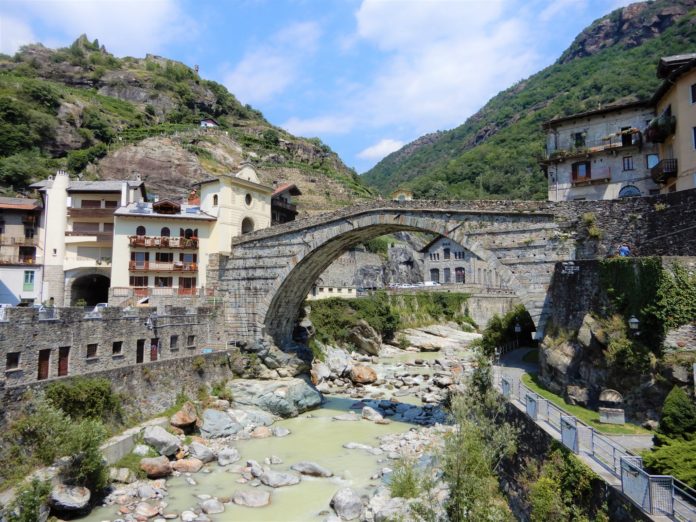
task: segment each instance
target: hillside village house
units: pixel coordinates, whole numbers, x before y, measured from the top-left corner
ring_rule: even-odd
[[[40,290],[43,279],[43,250],[38,230],[41,207],[37,200],[22,198],[0,197],[0,304],[16,305],[20,304],[27,305],[40,301]]]
[[[648,138],[657,145],[660,161],[650,169],[653,180],[660,186],[661,192],[671,192],[684,190],[696,187],[696,53],[661,58],[657,72],[658,77],[664,80],[651,100],[655,108],[656,117],[649,123],[646,133]]]
[[[233,237],[270,226],[272,187],[261,184],[256,170],[246,162],[239,172],[210,179],[197,183],[200,188],[200,202],[191,199],[185,204],[169,200],[153,202],[134,202],[117,210],[114,233],[111,302],[117,304],[131,297],[143,297],[151,295],[176,296],[197,295],[206,283],[206,270],[211,253],[230,252]]]
[[[145,189],[143,181],[89,181],[71,180],[66,172],[58,171],[55,176],[29,186],[38,190],[44,203],[39,230],[39,242],[44,248],[43,284],[39,301],[61,306],[71,306],[82,299],[89,305],[107,301],[110,283],[112,259],[112,245],[114,234],[114,213],[118,207],[145,197]]]
[[[280,224],[291,221],[294,221],[298,213],[297,207],[293,202],[293,197],[300,196],[302,193],[296,185],[291,183],[286,183],[277,187],[274,191],[272,195],[271,205],[272,225]]]
[[[548,199],[552,201],[612,199],[654,194],[696,187],[696,53],[661,58],[656,74],[665,80],[650,100],[606,107],[548,121],[542,127],[547,131],[546,154],[541,165],[548,179]]]
[[[413,200],[413,192],[405,189],[398,189],[391,193],[391,199],[395,201],[409,201]]]

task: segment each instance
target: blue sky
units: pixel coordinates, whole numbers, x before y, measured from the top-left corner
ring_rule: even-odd
[[[425,133],[457,127],[498,92],[554,62],[581,29],[613,9],[630,2],[622,0],[118,0],[3,0],[0,4],[0,52],[13,54],[21,44],[39,41],[50,47],[66,46],[82,33],[97,39],[117,56],[157,54],[200,67],[201,76],[225,84],[241,101],[261,110],[270,122],[300,136],[319,137],[337,151],[347,165],[363,173],[384,156]]]

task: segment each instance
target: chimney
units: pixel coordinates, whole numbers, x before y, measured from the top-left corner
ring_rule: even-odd
[[[124,207],[128,205],[128,184],[126,181],[122,181],[121,186],[121,198],[120,207]]]

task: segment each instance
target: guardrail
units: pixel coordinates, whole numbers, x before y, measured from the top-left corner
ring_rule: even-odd
[[[512,402],[517,400],[529,417],[539,424],[545,423],[557,432],[562,444],[576,454],[589,457],[599,464],[621,481],[622,492],[647,514],[666,516],[678,521],[691,522],[696,521],[696,491],[672,476],[652,475],[643,469],[641,458],[597,431],[572,415],[530,389],[515,377],[502,375],[496,381],[503,396]]]

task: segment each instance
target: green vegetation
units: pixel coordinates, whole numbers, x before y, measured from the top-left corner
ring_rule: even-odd
[[[692,51],[696,43],[696,34],[693,30],[694,10],[658,36],[631,46],[631,34],[625,34],[622,41],[609,45],[589,56],[569,54],[580,45],[577,40],[559,61],[493,97],[484,107],[459,127],[436,135],[407,153],[399,151],[389,155],[363,176],[367,183],[385,195],[398,187],[411,188],[417,198],[456,199],[497,198],[524,199],[546,199],[547,182],[537,162],[544,152],[545,135],[540,124],[553,118],[594,109],[598,106],[639,99],[649,99],[661,81],[655,77],[655,67],[660,57]],[[669,0],[659,0],[648,5],[640,16],[647,24],[656,11],[670,5]],[[617,10],[606,18],[618,16]]]
[[[592,483],[599,480],[598,476],[566,449],[559,446],[551,452],[540,468],[532,470],[533,481],[529,490],[529,502],[531,506],[531,514],[530,521],[535,522],[545,522],[553,520],[563,520],[579,522],[585,522],[596,521],[601,522],[609,520],[605,507],[593,505],[592,491]]]
[[[472,321],[461,311],[468,298],[466,294],[438,292],[419,293],[410,295],[390,295],[382,290],[368,297],[353,299],[332,298],[313,301],[309,304],[311,309],[310,318],[317,331],[317,339],[326,344],[335,343],[344,344],[348,342],[350,331],[360,320],[364,320],[371,326],[386,340],[392,339],[397,330],[445,321],[456,321],[466,325],[472,325]]]
[[[113,422],[121,422],[123,415],[120,396],[112,391],[111,383],[107,379],[98,378],[75,377],[66,381],[58,381],[50,384],[45,391],[47,401],[56,408],[61,410],[74,420],[91,419],[98,420],[106,423]]]
[[[233,395],[231,390],[227,385],[227,381],[223,380],[223,381],[214,382],[212,385],[210,394],[219,398],[219,399],[226,400],[232,402],[233,400]]]
[[[127,454],[117,462],[114,465],[115,468],[124,468],[128,469],[139,479],[145,479],[147,476],[140,466],[140,462],[142,458],[150,458],[160,456],[154,449],[148,447],[148,453],[145,455],[139,455],[131,452]]]
[[[497,348],[507,343],[518,339],[522,345],[529,345],[531,342],[531,334],[535,329],[533,321],[523,305],[518,305],[503,316],[495,315],[491,318],[483,333],[480,343],[484,351],[488,356],[492,356]],[[515,325],[520,325],[521,329],[519,334],[515,332]]]
[[[364,243],[365,248],[369,252],[377,254],[385,258],[387,257],[388,249],[390,244],[393,240],[388,236],[381,236],[372,239]]]
[[[692,487],[696,487],[696,406],[684,390],[675,386],[667,396],[664,402],[661,414],[659,427],[654,438],[655,448],[643,454],[645,465],[651,472],[661,474],[670,474],[687,483]]]
[[[407,458],[403,458],[397,461],[390,476],[389,486],[390,492],[392,497],[409,498],[414,498],[418,497],[421,491],[420,480],[419,474],[413,461]]]
[[[50,492],[51,487],[49,481],[43,481],[35,478],[30,482],[22,485],[18,490],[15,498],[4,510],[0,512],[6,522],[35,522],[41,519],[41,513]]]
[[[576,417],[599,432],[609,434],[642,435],[649,434],[649,431],[637,425],[627,423],[624,425],[616,425],[604,424],[599,422],[599,413],[580,406],[567,403],[562,397],[553,393],[542,387],[536,375],[524,374],[521,379],[523,383],[534,392]]]

